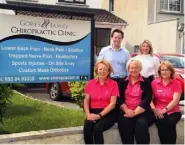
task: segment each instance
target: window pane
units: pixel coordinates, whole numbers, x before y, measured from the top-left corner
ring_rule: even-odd
[[[160,0],[160,9],[164,9],[164,0]]]
[[[80,2],[84,3],[84,0],[75,0],[76,2]]]
[[[160,4],[164,4],[164,0],[160,0]]]
[[[181,3],[181,1],[179,0],[169,0],[169,11],[180,11]]]
[[[96,39],[95,37],[95,43],[97,50],[98,55],[100,51],[103,47],[110,45],[110,34],[111,30],[109,29],[104,29],[96,28],[95,35]]]
[[[180,5],[180,0],[176,0],[176,5]]]
[[[167,10],[168,10],[168,4],[167,2],[164,6],[164,9]]]
[[[168,10],[168,0],[160,0],[160,9],[163,10]]]
[[[165,0],[165,5],[164,3],[165,7],[164,5],[166,11],[167,9],[168,11],[168,0]]]
[[[180,11],[180,5],[177,5],[177,11]]]

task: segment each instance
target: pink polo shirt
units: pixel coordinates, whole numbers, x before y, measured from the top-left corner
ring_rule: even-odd
[[[180,82],[175,79],[171,79],[169,83],[165,86],[163,84],[160,78],[159,78],[155,80],[153,80],[151,86],[152,84],[153,96],[153,102],[156,108],[160,109],[164,109],[173,99],[173,95],[175,92],[178,93],[182,93],[181,85]],[[178,104],[173,108],[173,109],[167,112],[167,114],[170,114],[176,112],[180,112],[180,108]]]
[[[107,79],[103,85],[100,85],[98,78],[95,79],[91,80],[90,80],[86,85],[84,89],[84,93],[89,95],[90,97],[90,107],[93,108],[104,108],[108,106],[110,102],[111,96],[115,96],[119,97],[119,91],[118,87],[117,82],[109,78]]]
[[[129,81],[127,87],[125,91],[125,104],[127,105],[128,109],[130,109],[135,110],[136,108],[137,107],[138,107],[141,102],[142,98],[142,94],[143,90],[142,92],[140,85],[140,81],[144,81],[142,77],[140,76],[139,75],[138,81],[134,84],[133,85],[130,81],[130,77],[126,77],[128,78],[124,79]]]

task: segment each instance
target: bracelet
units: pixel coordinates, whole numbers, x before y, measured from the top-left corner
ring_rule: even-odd
[[[99,114],[100,118],[104,117],[99,113],[98,116]]]

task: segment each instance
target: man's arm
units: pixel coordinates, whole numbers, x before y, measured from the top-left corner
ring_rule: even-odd
[[[105,47],[103,48],[102,48],[97,59],[98,60],[105,59],[105,55],[106,49]]]

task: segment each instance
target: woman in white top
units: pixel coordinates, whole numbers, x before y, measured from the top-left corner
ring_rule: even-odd
[[[148,40],[144,40],[141,44],[138,51],[138,55],[135,57],[133,58],[140,61],[141,61],[142,65],[142,68],[141,75],[145,77],[145,78],[149,78],[152,81],[157,75],[158,66],[160,63],[159,59],[155,56],[153,54],[153,50],[151,42]]]

